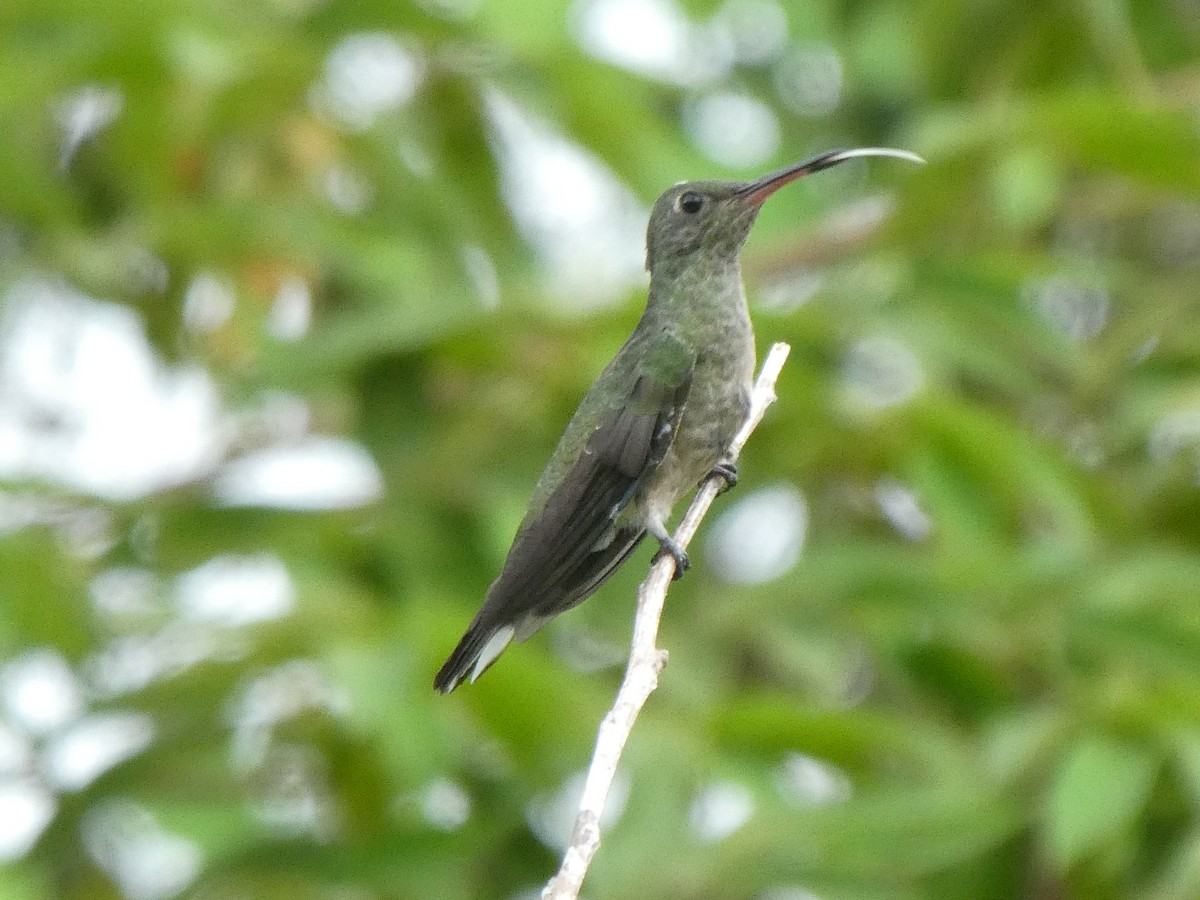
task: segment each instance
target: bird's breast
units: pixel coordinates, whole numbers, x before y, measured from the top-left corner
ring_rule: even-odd
[[[747,321],[744,328],[733,326],[716,342],[698,352],[691,384],[676,435],[662,462],[646,486],[643,497],[646,506],[666,516],[674,504],[700,482],[721,458],[748,414],[755,355],[753,336]]]

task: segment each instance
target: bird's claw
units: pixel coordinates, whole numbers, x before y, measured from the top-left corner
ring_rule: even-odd
[[[673,539],[668,538],[660,540],[660,549],[654,558],[655,563],[665,555],[671,556],[675,562],[675,570],[671,580],[679,580],[690,567],[690,560],[686,552]]]
[[[735,464],[731,462],[718,462],[709,473],[709,477],[716,476],[722,478],[726,484],[720,490],[721,494],[733,488],[738,482],[738,472]]]

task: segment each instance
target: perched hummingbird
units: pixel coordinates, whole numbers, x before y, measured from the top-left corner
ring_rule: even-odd
[[[713,472],[734,483],[737,471],[721,459],[748,414],[756,348],[740,271],[739,254],[764,200],[785,184],[856,157],[887,156],[922,162],[915,154],[881,147],[829,151],[750,182],[705,181],[681,183],[663,192],[652,209],[647,232],[648,304],[635,330],[582,399],[539,480],[501,572],[489,588],[484,603],[434,681],[435,690],[448,694],[465,679],[476,680],[513,640],[523,641],[550,619],[587,599],[629,556],[647,533],[674,559],[676,579],[689,567],[688,557],[668,534],[666,524],[675,503]]]

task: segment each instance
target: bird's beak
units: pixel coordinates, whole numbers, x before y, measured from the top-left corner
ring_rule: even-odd
[[[741,202],[753,206],[759,206],[778,189],[791,182],[805,176],[839,164],[847,160],[860,157],[892,157],[924,165],[925,160],[913,153],[902,150],[886,148],[856,148],[828,151],[764,176],[735,190],[733,196]]]

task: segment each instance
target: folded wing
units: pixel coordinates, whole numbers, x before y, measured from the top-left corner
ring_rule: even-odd
[[[692,360],[637,375],[625,400],[610,407],[544,505],[523,523],[498,579],[490,586],[484,605],[435,680],[435,687],[444,693],[454,689],[469,673],[473,682],[514,638],[520,641],[534,632],[548,619],[580,603],[593,593],[634,550],[645,533],[641,524],[623,515],[639,488],[661,462],[675,436],[691,382]]]

